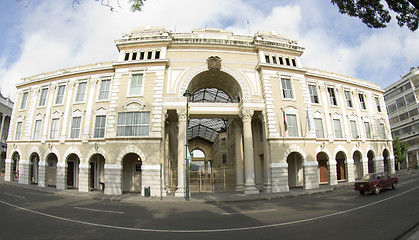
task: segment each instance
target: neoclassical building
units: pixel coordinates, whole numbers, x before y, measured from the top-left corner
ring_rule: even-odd
[[[146,194],[149,186],[151,196],[172,195],[184,197],[190,185],[192,192],[202,190],[203,179],[208,179],[210,187],[206,191],[241,191],[248,195],[262,192],[283,192],[295,187],[307,189],[318,188],[320,184],[334,185],[344,181],[351,182],[369,172],[394,172],[394,161],[389,123],[385,108],[382,89],[376,84],[346,76],[303,67],[299,59],[305,50],[295,41],[274,33],[259,32],[253,36],[236,35],[229,31],[208,28],[194,30],[190,33],[174,33],[163,28],[146,28],[135,30],[115,42],[119,52],[119,60],[64,69],[25,78],[17,86],[17,98],[14,106],[8,140],[5,180],[60,189],[73,188],[86,192],[104,188],[104,194],[118,195],[127,192]],[[200,150],[204,155],[198,158],[205,163],[205,170],[194,174],[186,170],[189,146],[189,151]]]

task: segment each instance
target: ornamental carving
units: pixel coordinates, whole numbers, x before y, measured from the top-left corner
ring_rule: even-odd
[[[212,56],[207,59],[208,69],[211,70],[218,70],[218,72],[221,68],[221,59],[217,56]]]

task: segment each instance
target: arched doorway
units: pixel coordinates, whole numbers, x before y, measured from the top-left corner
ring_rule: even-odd
[[[11,170],[12,170],[11,172],[13,181],[18,181],[19,177],[19,166],[20,156],[18,152],[14,152],[12,155],[12,160],[11,165],[12,163]]]
[[[340,151],[336,154],[336,158],[337,166],[336,164],[337,178],[338,182],[341,181],[346,181],[346,168],[345,164],[346,160],[346,156],[344,152]]]
[[[5,167],[6,169],[5,165],[6,153],[7,152],[3,151],[0,156],[0,177],[3,174],[5,174]]]
[[[368,162],[368,173],[373,173],[375,172],[374,161],[375,155],[373,151],[371,149],[370,152],[369,150],[367,154]]]
[[[297,152],[292,152],[292,153],[288,155],[287,159],[288,167],[288,185],[290,188],[295,187],[299,187],[303,186],[303,157]]]
[[[354,177],[355,179],[359,179],[363,177],[363,169],[362,160],[362,156],[360,151],[356,151],[353,153],[354,167]]]
[[[383,157],[384,171],[388,173],[389,173],[393,172],[391,171],[390,154],[388,150],[386,149],[384,149],[383,153]]]
[[[326,153],[324,152],[319,152],[316,157],[317,161],[318,161],[319,179],[319,183],[321,184],[325,184],[329,183],[329,178],[328,161],[328,157]]]
[[[123,169],[122,178],[123,192],[140,193],[141,193],[142,183],[142,161],[140,157],[140,156],[135,153],[129,153],[124,156],[122,161],[123,163]]]
[[[57,157],[54,153],[50,153],[47,157],[46,177],[46,185],[50,187],[56,187],[57,169],[58,158]]]
[[[79,178],[78,180],[79,172],[79,165],[80,161],[78,156],[76,154],[72,153],[67,158],[67,187],[70,188],[78,188],[78,184]]]
[[[105,185],[104,184],[105,180],[104,171],[105,159],[103,155],[98,153],[91,156],[89,163],[90,167],[89,184],[89,188],[93,190],[94,189],[99,189],[104,190]]]
[[[32,153],[30,157],[30,183],[33,184],[38,184],[39,178],[39,164],[40,158],[38,154],[36,153]]]

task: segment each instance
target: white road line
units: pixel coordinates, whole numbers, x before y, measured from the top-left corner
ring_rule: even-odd
[[[111,213],[120,214],[124,214],[124,212],[115,211],[111,211],[105,210],[94,209],[79,207],[74,207],[74,208],[82,210],[92,211],[99,212]]]
[[[4,193],[7,195],[12,196],[24,199],[25,197],[13,194],[6,192]]]
[[[406,194],[419,188],[419,186],[416,187],[387,198],[364,205],[342,211],[332,213],[315,217],[293,221],[263,225],[260,225],[248,227],[226,228],[218,229],[180,229],[176,230],[170,229],[163,229],[141,228],[127,227],[104,224],[95,223],[65,218],[32,210],[22,207],[0,200],[0,203],[25,211],[63,221],[71,222],[91,226],[122,230],[135,231],[147,232],[180,233],[199,233],[222,232],[240,231],[249,230],[260,229],[276,227],[285,226],[318,220],[330,217],[344,214],[355,211],[375,205],[389,200],[400,196]]]
[[[278,209],[264,209],[266,210],[262,210],[248,211],[234,212],[230,212],[220,213],[220,215],[231,215],[242,214],[257,213],[266,212],[275,211]]]
[[[347,199],[357,198],[359,196],[353,196],[349,197],[343,198],[343,200],[349,200]]]

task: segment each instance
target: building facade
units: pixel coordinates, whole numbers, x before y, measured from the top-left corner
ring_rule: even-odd
[[[409,147],[406,156],[406,161],[402,163],[402,168],[409,168],[414,167],[418,163],[419,155],[419,97],[419,67],[411,69],[408,74],[404,75],[401,79],[384,89],[385,93],[384,96],[388,113],[392,135],[395,139],[397,137],[402,141],[408,143]]]
[[[305,49],[283,35],[259,32],[253,36],[236,35],[231,32],[218,29],[198,29],[188,33],[174,33],[163,28],[136,29],[115,42],[120,54],[117,61],[76,67],[38,75],[23,79],[17,86],[17,100],[13,112],[7,152],[5,181],[12,181],[15,175],[19,183],[55,187],[59,189],[74,188],[84,192],[104,188],[104,193],[117,195],[126,192],[145,193],[144,188],[149,187],[152,196],[173,194],[183,198],[186,193],[186,144],[191,151],[198,149],[205,154],[204,160],[211,184],[216,185],[208,190],[228,189],[251,194],[262,192],[282,192],[294,187],[309,189],[318,188],[320,184],[336,184],[342,181],[352,182],[366,173],[382,171],[394,172],[394,161],[388,117],[384,108],[383,92],[378,85],[354,78],[303,67],[299,59]],[[183,96],[187,89],[193,95],[189,98]],[[190,184],[197,179],[189,178]]]
[[[1,145],[0,166],[0,174],[3,175],[5,171],[5,167],[6,151],[7,147],[6,143],[11,117],[13,106],[13,102],[8,97],[4,97],[0,92],[0,141]]]

